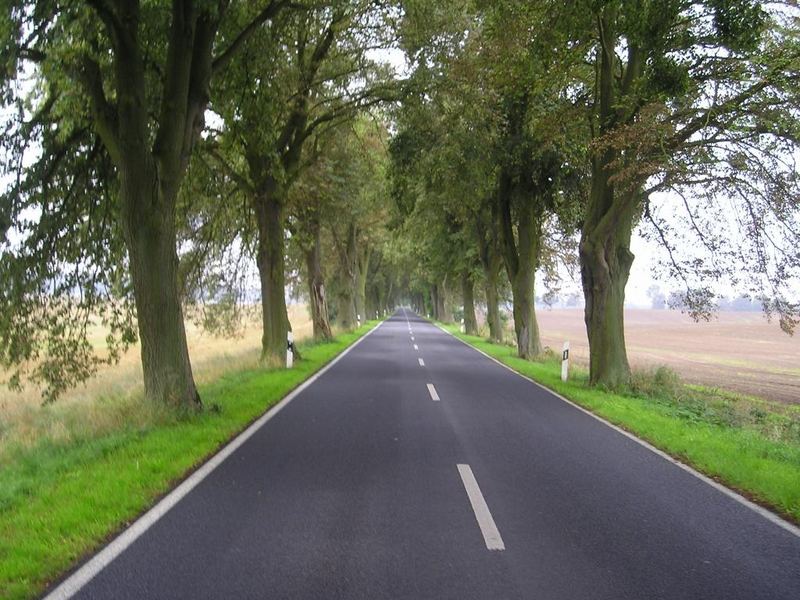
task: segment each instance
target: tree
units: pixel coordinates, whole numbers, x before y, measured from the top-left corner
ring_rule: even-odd
[[[386,8],[365,2],[338,2],[320,5],[313,10],[285,14],[268,35],[254,40],[244,49],[240,68],[226,72],[224,94],[213,106],[223,118],[225,127],[218,137],[209,143],[211,155],[225,171],[231,173],[249,199],[254,217],[253,227],[257,233],[257,263],[260,276],[263,332],[262,357],[271,362],[282,363],[285,359],[286,334],[289,327],[284,296],[285,276],[285,231],[290,190],[307,167],[317,158],[315,152],[304,158],[308,143],[325,129],[354,118],[360,112],[391,97],[395,90],[386,72],[367,57],[367,52],[382,40],[386,31],[380,27]],[[266,75],[253,81],[253,72]]]
[[[582,280],[586,302],[585,317],[590,347],[590,383],[612,386],[627,382],[630,373],[625,346],[623,312],[625,288],[634,258],[630,250],[631,231],[643,215],[670,255],[671,274],[686,284],[685,300],[696,317],[705,313],[714,299],[708,282],[725,276],[736,278],[736,271],[753,273],[769,299],[764,307],[779,314],[783,328],[792,329],[800,306],[786,300],[786,277],[800,267],[797,245],[797,213],[787,201],[797,190],[797,173],[781,159],[795,151],[797,140],[798,43],[796,25],[777,14],[767,15],[759,3],[746,0],[729,1],[641,3],[621,0],[583,5],[594,22],[594,64],[597,75],[589,89],[593,141],[590,154],[592,181],[580,243]],[[668,223],[659,218],[653,205],[654,193],[671,189],[685,199],[689,225],[710,257],[708,262],[694,258],[682,263],[675,254]],[[727,220],[714,209],[724,197],[740,204],[744,238],[751,252],[738,248],[725,252],[726,239],[713,233]],[[692,208],[685,191],[701,189],[707,204]],[[702,282],[693,286],[692,275]]]
[[[348,174],[347,178],[341,178],[337,191],[335,207],[327,224],[338,259],[338,309],[339,323],[345,328],[351,328],[357,320],[365,321],[367,316],[367,291],[370,268],[376,256],[376,250],[382,245],[383,225],[387,220],[386,203],[388,196],[385,190],[386,131],[382,123],[364,117],[353,122],[347,131],[340,131],[337,171]]]
[[[117,288],[124,296],[130,286],[135,304],[146,397],[181,407],[200,406],[188,354],[180,297],[176,243],[176,199],[204,119],[213,80],[231,64],[240,47],[289,3],[283,0],[229,5],[175,0],[167,10],[158,3],[92,1],[64,6],[54,2],[24,2],[13,2],[7,23],[14,36],[3,48],[5,105],[15,106],[21,116],[10,124],[2,141],[12,160],[4,169],[16,172],[16,182],[4,196],[11,222],[21,232],[22,242],[4,252],[2,361],[9,365],[42,358],[44,366],[32,373],[50,384],[53,395],[65,385],[89,377],[91,365],[85,330],[91,311],[110,312],[114,344],[131,342],[130,330],[117,308],[99,308],[102,300],[112,296],[109,283],[118,282]],[[44,265],[53,260],[69,261],[74,274],[71,285],[64,286],[59,274]],[[98,240],[84,224],[97,218],[114,220],[101,226],[106,240]],[[15,83],[32,70],[37,84],[31,92]],[[127,275],[97,275],[100,269],[127,269]],[[54,339],[79,352],[52,351]],[[35,138],[42,150],[39,158],[28,164],[37,147],[29,140]],[[25,220],[30,210],[41,212],[37,221]],[[88,195],[91,190],[103,190],[100,198]],[[82,251],[78,239],[91,241]],[[39,246],[37,240],[50,240],[50,246]],[[124,242],[124,256],[117,241]],[[25,269],[34,264],[45,268]]]
[[[468,163],[482,176],[473,208],[482,262],[489,287],[490,326],[498,329],[496,313],[496,272],[495,245],[485,244],[486,231],[497,230],[500,254],[512,287],[515,330],[519,355],[528,359],[541,351],[534,299],[534,286],[537,269],[557,272],[545,263],[557,259],[558,251],[547,247],[559,227],[569,231],[575,224],[579,169],[572,168],[580,145],[573,142],[573,106],[563,98],[563,91],[568,84],[570,61],[551,49],[563,40],[569,29],[552,28],[545,34],[543,24],[550,19],[549,4],[502,2],[479,8],[463,39],[456,39],[450,52],[445,54],[446,83],[435,90],[442,98],[435,109],[454,115],[442,129],[461,152],[475,154],[471,147],[476,145],[490,150]],[[449,154],[454,179],[474,182],[460,167],[466,162],[453,157]],[[577,48],[565,53],[570,58],[581,51]],[[462,114],[473,119],[464,124]]]

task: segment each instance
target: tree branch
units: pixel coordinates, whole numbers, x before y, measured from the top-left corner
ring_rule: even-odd
[[[116,110],[108,101],[105,95],[100,67],[96,60],[84,54],[81,58],[81,68],[78,74],[78,79],[90,100],[96,130],[106,146],[114,162],[119,166],[121,162],[122,156],[120,145]]]
[[[212,157],[242,190],[249,194],[255,194],[255,188],[248,179],[233,168],[223,157],[216,148],[206,148],[206,153]]]
[[[272,19],[283,9],[292,6],[298,6],[288,0],[271,0],[268,4],[236,37],[230,45],[215,58],[212,61],[212,73],[216,74],[227,66],[235,54],[257,29],[267,21]]]

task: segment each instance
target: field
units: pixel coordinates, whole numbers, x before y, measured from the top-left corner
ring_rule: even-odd
[[[153,406],[142,406],[142,377],[138,345],[129,349],[118,364],[101,367],[95,376],[83,385],[66,393],[53,406],[41,407],[41,392],[29,384],[21,393],[10,391],[4,383],[0,384],[0,466],[7,460],[8,450],[35,446],[46,440],[59,444],[67,443],[76,438],[91,438],[114,431],[125,425],[139,422],[143,426],[160,419],[161,415],[152,414]],[[258,364],[262,323],[257,319],[247,323],[241,336],[233,338],[217,337],[206,333],[190,322],[186,324],[188,341],[194,374],[198,384],[210,383],[227,373],[254,367]],[[289,307],[289,316],[296,340],[301,341],[312,336],[312,325],[305,305],[296,304]],[[94,343],[101,346],[105,334],[99,327],[92,337]],[[0,382],[5,379],[0,370]]]
[[[782,332],[776,322],[768,323],[761,313],[722,312],[710,322],[695,323],[691,318],[676,311],[662,310],[626,310],[626,340],[631,364],[636,367],[667,365],[679,373],[686,382],[713,386],[784,403],[800,403],[800,335],[789,336]],[[588,347],[582,309],[560,309],[556,310],[539,310],[537,314],[543,343],[559,352],[565,339],[570,341],[572,358],[582,365],[588,365]]]

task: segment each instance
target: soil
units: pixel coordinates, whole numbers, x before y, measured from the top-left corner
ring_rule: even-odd
[[[713,386],[784,403],[800,404],[800,330],[794,337],[782,332],[775,321],[769,323],[761,313],[722,312],[709,322],[694,322],[691,318],[676,311],[634,309],[626,311],[626,340],[630,362],[633,367],[669,366],[679,373],[686,382]],[[570,340],[571,357],[580,364],[588,365],[588,346],[582,309],[537,310],[543,344],[560,353],[564,340]]]

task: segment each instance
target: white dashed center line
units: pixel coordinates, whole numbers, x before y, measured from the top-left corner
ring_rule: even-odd
[[[487,549],[492,550],[504,550],[505,546],[498,529],[490,512],[487,504],[469,465],[465,464],[458,464],[457,467],[480,529],[484,538]]]
[[[440,399],[436,390],[432,383],[428,383],[427,386],[430,395],[432,400],[435,401],[439,401]]]

